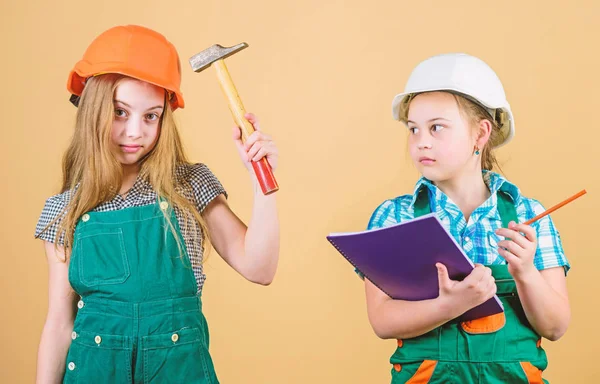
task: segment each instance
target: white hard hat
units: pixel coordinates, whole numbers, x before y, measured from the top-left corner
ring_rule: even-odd
[[[439,55],[429,58],[418,64],[411,74],[406,85],[404,92],[395,96],[392,103],[392,111],[394,119],[401,120],[400,111],[402,103],[411,95],[425,92],[438,91],[449,91],[461,94],[485,107],[500,127],[501,139],[494,147],[498,147],[505,144],[513,138],[515,130],[513,115],[509,104],[506,98],[503,86],[496,74],[484,61],[470,55],[461,53]]]

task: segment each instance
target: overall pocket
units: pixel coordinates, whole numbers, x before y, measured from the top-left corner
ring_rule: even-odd
[[[95,333],[85,331],[73,332],[74,337],[67,356],[64,379],[64,383],[82,383],[99,382],[123,384],[132,382],[131,362],[132,352],[130,339],[124,336]]]
[[[402,364],[394,364],[392,370],[392,384],[408,383],[415,384],[424,384],[429,382],[433,375],[438,362],[434,360],[425,360],[421,362],[414,362]]]
[[[144,383],[191,383],[214,384],[218,383],[202,331],[198,328],[184,328],[173,332],[142,337],[141,348],[143,356],[144,374]]]
[[[125,282],[130,275],[130,270],[124,243],[122,228],[107,227],[87,231],[77,238],[75,251],[78,262],[78,270],[82,283],[89,287],[111,284],[119,284]]]

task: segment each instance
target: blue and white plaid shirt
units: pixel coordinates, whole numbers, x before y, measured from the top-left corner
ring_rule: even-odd
[[[373,212],[367,229],[373,229],[385,227],[400,223],[414,218],[414,204],[419,190],[422,186],[426,186],[428,190],[431,209],[473,262],[487,265],[507,263],[497,252],[497,244],[501,239],[494,231],[502,227],[502,223],[497,206],[497,191],[503,191],[509,194],[515,203],[519,222],[523,222],[541,213],[545,210],[539,201],[522,196],[518,188],[497,173],[484,171],[486,182],[491,193],[490,197],[480,206],[474,210],[467,222],[458,206],[445,194],[431,182],[423,177],[418,181],[412,195],[405,195],[385,201]],[[538,270],[562,266],[566,273],[570,267],[564,253],[560,236],[549,215],[530,225],[536,230],[538,245],[534,260],[534,264]]]

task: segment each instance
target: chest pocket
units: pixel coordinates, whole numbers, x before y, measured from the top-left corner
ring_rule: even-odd
[[[73,256],[78,260],[76,265],[82,283],[88,287],[111,284],[119,284],[125,282],[130,275],[130,269],[124,242],[122,229],[117,227],[106,227],[91,230],[87,230],[77,238],[73,252]]]

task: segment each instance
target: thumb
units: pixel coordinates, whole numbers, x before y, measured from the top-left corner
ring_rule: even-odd
[[[451,286],[451,280],[450,280],[446,266],[440,263],[436,263],[436,267],[438,271],[438,281],[440,289],[449,289]]]

